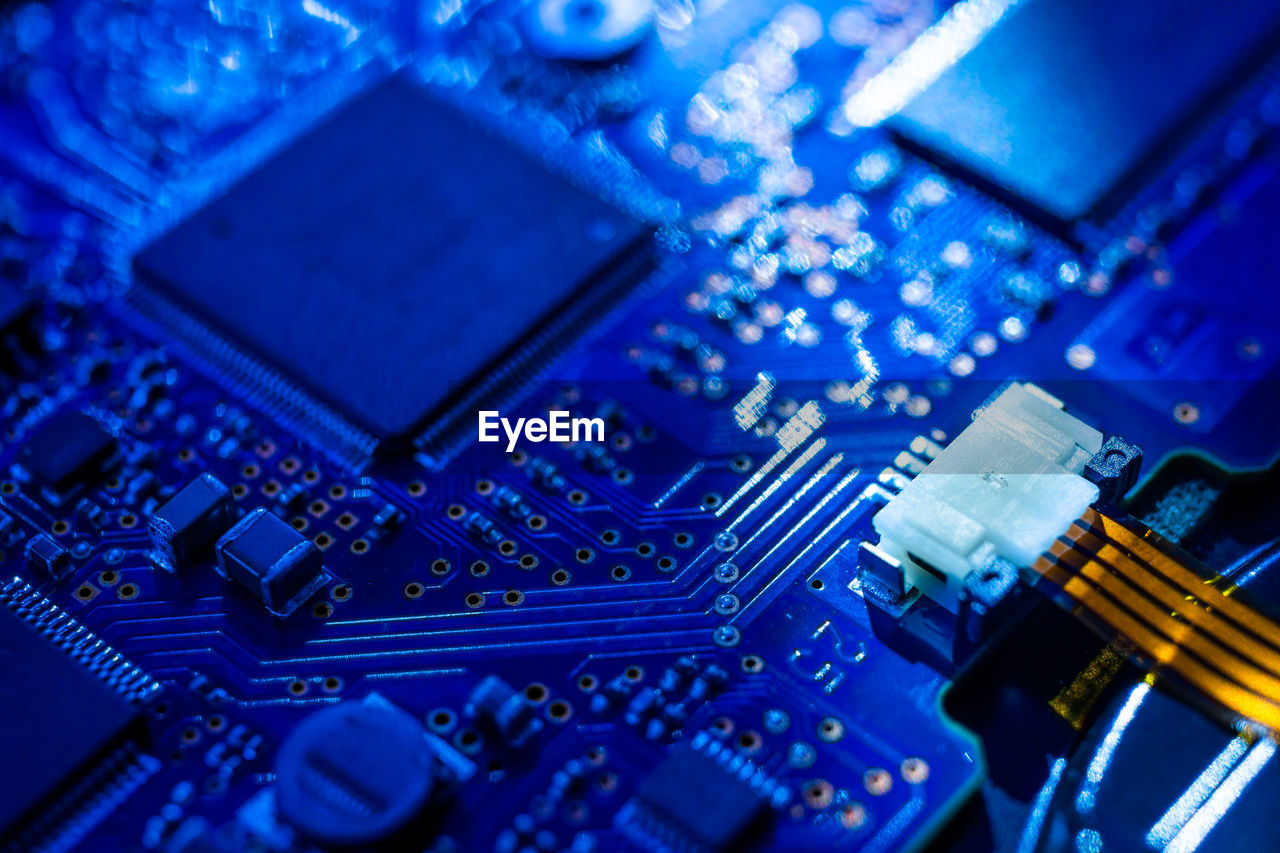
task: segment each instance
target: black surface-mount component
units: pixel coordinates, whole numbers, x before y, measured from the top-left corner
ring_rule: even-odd
[[[494,494],[494,502],[512,516],[521,520],[527,519],[533,512],[532,508],[521,494],[513,488],[504,485],[499,487]]]
[[[151,558],[154,564],[161,568],[172,572],[211,552],[216,539],[232,525],[232,503],[228,488],[214,476],[205,473],[188,483],[154,513],[149,523],[149,533],[153,548]]]
[[[392,504],[387,503],[373,516],[367,537],[379,540],[400,526],[405,518],[405,513]]]
[[[307,487],[301,483],[293,483],[288,486],[279,492],[276,499],[278,504],[283,507],[292,508],[300,506],[307,500],[309,493]]]
[[[1084,218],[1104,220],[1126,204],[1138,187],[1174,155],[1202,115],[1222,105],[1222,92],[1274,49],[1280,18],[1280,4],[1274,0],[1221,4],[1174,0],[1159,5],[1091,0],[1048,0],[1013,7],[993,30],[890,119],[889,124],[907,143],[1005,197],[1033,218],[1058,226]],[[851,115],[856,122],[872,118]]]
[[[1142,447],[1117,436],[1107,438],[1098,453],[1089,460],[1083,472],[1084,477],[1097,485],[1100,491],[1099,502],[1113,504],[1121,499],[1137,483],[1142,461]]]
[[[106,514],[100,505],[88,498],[82,498],[76,503],[74,512],[75,517],[97,529],[101,529],[106,520]]]
[[[93,418],[79,411],[67,410],[52,417],[40,426],[19,453],[18,461],[37,483],[44,487],[48,497],[58,503],[84,485],[101,477],[119,461],[120,447],[115,437]]]
[[[14,838],[15,824],[38,813],[47,815],[55,811],[51,804],[71,781],[83,778],[115,748],[127,739],[139,714],[101,678],[96,676],[14,611],[33,612],[30,600],[9,598],[12,583],[0,593],[0,646],[5,664],[0,667],[0,747],[7,769],[0,777],[0,845],[5,849],[36,849]],[[56,623],[69,632],[74,624],[64,618]]]
[[[526,466],[526,472],[532,480],[546,490],[552,492],[559,492],[566,487],[567,481],[559,469],[554,463],[540,457],[533,457]]]
[[[491,675],[484,678],[472,691],[469,698],[468,712],[479,722],[493,730],[510,745],[518,747],[524,744],[543,727],[538,718],[536,708],[524,695],[496,676]]]
[[[502,531],[489,519],[479,512],[472,511],[463,520],[463,525],[471,537],[485,544],[496,544],[503,536]]]
[[[420,724],[411,715],[381,700],[345,702],[315,712],[296,727],[282,745],[276,757],[276,805],[282,817],[307,837],[324,845],[342,846],[363,845],[386,841],[409,826],[430,801],[436,781],[435,760]]]
[[[25,548],[25,557],[29,565],[57,580],[67,577],[74,567],[68,550],[55,540],[44,534],[36,534],[29,539]]]
[[[260,507],[252,511],[216,541],[217,569],[223,577],[234,581],[254,593],[273,614],[285,618],[325,583],[328,576],[323,567],[322,555],[316,545],[279,518]]]
[[[618,816],[623,831],[650,849],[721,851],[740,849],[749,837],[762,834],[771,815],[770,802],[775,786],[763,773],[742,772],[741,758],[731,770],[735,755],[717,741],[700,732],[691,743],[678,744],[639,785],[635,797]]]

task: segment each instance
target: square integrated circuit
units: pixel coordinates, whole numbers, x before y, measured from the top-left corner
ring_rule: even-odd
[[[402,76],[393,76],[351,101],[134,257],[138,279],[380,440],[402,435],[436,417],[478,385],[497,392],[504,370],[566,342],[607,301],[647,271],[652,228],[623,214],[551,172]]]
[[[1280,2],[1210,3],[1196,0],[1134,0],[1120,4],[1104,0],[1039,0],[1018,5],[975,47],[910,102],[889,124],[905,141],[984,186],[998,191],[1028,214],[1046,224],[1061,226],[1082,218],[1105,219],[1184,142],[1196,119],[1220,103],[1223,91],[1275,45],[1280,27]]]
[[[636,800],[643,813],[642,823],[664,840],[678,839],[676,844],[659,844],[658,849],[706,851],[724,851],[742,848],[742,842],[754,832],[762,832],[769,812],[768,801],[759,788],[727,768],[722,761],[689,745],[677,745],[638,786]]]
[[[80,778],[86,769],[127,738],[139,714],[105,683],[0,602],[0,753],[9,767],[21,770],[0,777],[0,840],[57,795],[70,781]]]

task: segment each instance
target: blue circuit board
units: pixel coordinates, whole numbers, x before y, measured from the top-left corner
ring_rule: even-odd
[[[219,851],[675,851],[1269,849],[1277,830],[1216,789],[1262,804],[1280,790],[1272,740],[1169,688],[1015,574],[1002,574],[955,609],[880,601],[864,591],[873,518],[1012,381],[1035,383],[1084,425],[1142,445],[1143,473],[1112,497],[1136,519],[1266,600],[1275,600],[1277,402],[1280,157],[1270,142],[1280,114],[1276,8],[1054,0],[859,0],[786,4],[748,0],[479,0],[156,3],[0,3],[0,615],[3,850]],[[555,413],[602,425],[558,440],[501,427]]]

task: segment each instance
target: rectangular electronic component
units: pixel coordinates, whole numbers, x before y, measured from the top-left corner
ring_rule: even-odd
[[[216,541],[218,572],[254,593],[274,615],[286,617],[323,585],[328,576],[322,564],[322,555],[315,544],[264,508],[258,508],[247,515]]]
[[[149,523],[149,532],[153,547],[152,558],[161,568],[171,572],[184,566],[202,553],[210,551],[217,538],[231,526],[232,513],[230,492],[224,483],[206,472],[187,484],[153,514]]]
[[[27,541],[24,551],[27,564],[40,570],[56,580],[60,580],[68,575],[75,567],[69,553],[65,547],[47,535],[41,533],[33,536]]]
[[[140,253],[133,262],[139,278],[379,439],[405,434],[479,384],[497,391],[506,370],[573,337],[610,296],[643,272],[650,229],[573,186],[399,75],[353,100]]]
[[[909,103],[890,124],[907,141],[986,186],[1006,193],[1028,213],[1053,223],[1106,216],[1122,204],[1132,187],[1183,141],[1189,125],[1274,44],[1280,24],[1280,1],[1214,4],[1195,0],[1174,0],[1115,3],[1104,0],[1041,0],[1020,4],[975,47]]]
[[[658,839],[670,839],[678,842],[657,849],[720,851],[740,849],[743,841],[761,828],[769,814],[769,800],[755,780],[729,770],[723,761],[689,744],[681,744],[673,748],[663,760],[638,786],[635,799],[642,827]]]
[[[102,474],[118,460],[119,445],[116,439],[94,419],[78,411],[66,410],[54,416],[39,426],[19,454],[19,461],[38,483],[46,487],[54,499],[59,499]]]
[[[53,796],[63,785],[78,778],[85,767],[106,754],[124,739],[138,713],[104,682],[20,618],[4,603],[0,603],[0,752],[11,771],[0,775],[0,835],[13,829],[14,825]]]
[[[906,583],[954,611],[966,577],[998,556],[1020,567],[1029,566],[1100,494],[1097,486],[1080,475],[1088,461],[1103,445],[1101,433],[1063,411],[1062,403],[1034,385],[1013,383],[997,396],[934,460],[871,520],[880,537],[879,548],[900,563]]]

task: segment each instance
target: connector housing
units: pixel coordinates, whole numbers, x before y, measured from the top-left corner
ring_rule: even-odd
[[[998,556],[1020,567],[1029,566],[1099,495],[1098,487],[1080,475],[1088,461],[1102,447],[1102,434],[1064,411],[1062,402],[1030,383],[1013,383],[976,414],[974,422],[873,518],[881,550],[900,561],[906,583],[949,609],[956,610],[967,576]]]

